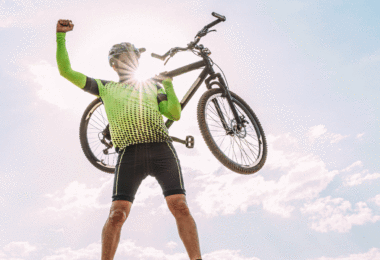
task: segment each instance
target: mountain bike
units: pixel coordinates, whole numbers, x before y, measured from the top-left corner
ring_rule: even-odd
[[[185,48],[179,47],[172,48],[163,55],[151,54],[155,58],[165,61],[165,65],[176,53],[184,51],[191,51],[196,55],[202,58],[202,60],[168,72],[163,72],[150,79],[160,85],[164,77],[176,77],[197,69],[203,69],[200,74],[180,102],[182,111],[204,81],[207,89],[200,99],[197,108],[197,120],[203,139],[214,156],[226,167],[235,172],[242,174],[252,174],[260,170],[266,161],[267,153],[267,143],[263,129],[256,115],[245,101],[229,89],[227,82],[220,73],[214,73],[213,64],[221,68],[210,59],[211,51],[198,42],[205,36],[214,30],[208,30],[219,23],[226,21],[226,17],[213,12],[212,15],[218,19],[205,26]],[[101,98],[97,98],[87,107],[82,117],[80,125],[80,142],[85,155],[94,166],[103,171],[110,173],[114,173],[118,153],[114,148],[104,107]],[[173,141],[184,144],[189,148],[194,148],[194,138],[188,135],[185,140],[171,136]],[[170,128],[174,121],[168,119],[165,123],[166,127]]]

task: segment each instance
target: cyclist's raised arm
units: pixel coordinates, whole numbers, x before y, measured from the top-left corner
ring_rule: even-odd
[[[171,79],[167,79],[161,82],[164,86],[166,94],[166,98],[163,92],[165,91],[159,90],[158,92],[159,108],[161,113],[169,119],[176,121],[180,120],[181,112],[181,106],[175,93]]]
[[[72,70],[68,54],[65,43],[66,32],[73,30],[74,24],[72,24],[71,20],[59,20],[57,24],[57,31],[56,35],[57,39],[57,49],[56,56],[58,68],[61,76],[62,76],[80,88],[90,93],[95,95],[99,95],[98,84],[94,79],[87,77],[83,74],[79,72]]]

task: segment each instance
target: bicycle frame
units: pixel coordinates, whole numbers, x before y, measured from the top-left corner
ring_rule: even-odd
[[[175,77],[189,72],[200,68],[205,67],[180,102],[182,111],[184,108],[204,81],[205,81],[207,89],[211,89],[213,85],[217,85],[224,90],[223,97],[226,97],[233,113],[239,130],[242,126],[242,121],[238,114],[236,109],[232,101],[232,99],[224,80],[220,73],[215,73],[211,63],[207,57],[204,57],[203,60],[190,64],[168,72],[164,72],[159,74],[164,74],[169,77]],[[228,125],[225,120],[224,116],[217,101],[218,100],[213,100],[222,123],[226,131],[229,131]],[[174,122],[173,120],[168,119],[165,123],[166,127],[169,129]],[[217,77],[218,81],[210,82],[215,79],[216,79]]]

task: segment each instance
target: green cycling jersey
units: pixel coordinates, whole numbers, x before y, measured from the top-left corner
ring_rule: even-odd
[[[65,44],[65,37],[66,33],[57,32],[57,62],[59,71],[61,75],[80,88],[101,98],[103,102],[109,123],[111,135],[115,148],[123,149],[127,146],[140,143],[159,142],[172,141],[168,134],[168,130],[165,125],[162,116],[163,115],[172,120],[180,120],[181,106],[175,94],[171,80],[167,79],[162,82],[164,89],[153,83],[137,83],[133,85],[129,85],[125,83],[90,78],[79,72],[72,70]]]

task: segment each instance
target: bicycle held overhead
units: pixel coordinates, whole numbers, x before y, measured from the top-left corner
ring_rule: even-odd
[[[216,13],[212,13],[216,20],[202,28],[196,35],[193,41],[187,44],[187,47],[175,47],[170,49],[163,55],[152,53],[152,57],[162,60],[165,64],[179,52],[189,51],[202,58],[202,60],[168,72],[163,72],[150,79],[148,82],[160,85],[164,78],[173,78],[197,69],[203,69],[202,71],[180,102],[182,111],[204,81],[207,89],[199,100],[197,110],[197,118],[199,127],[204,140],[212,153],[224,166],[238,173],[245,174],[253,174],[262,168],[266,160],[267,154],[267,145],[265,135],[258,118],[248,104],[241,98],[230,90],[222,70],[211,58],[211,51],[198,42],[209,33],[217,30],[210,30],[210,28],[221,22],[226,21],[225,17]],[[95,144],[101,143],[103,148],[95,147],[89,143],[86,133],[92,129],[87,128],[92,120],[96,121],[95,114],[102,111],[102,99],[97,99],[90,104],[83,115],[81,123],[81,143],[86,156],[95,167],[107,172],[113,172],[115,164],[107,157],[112,155],[113,144],[109,129],[108,122],[102,122],[103,126],[102,131],[98,131],[98,140]],[[195,145],[193,136],[187,136],[185,141],[171,136],[171,140],[186,144],[190,149]],[[168,130],[175,120],[169,119],[164,123]],[[223,76],[219,73],[215,73],[213,65],[217,66],[222,72]]]

